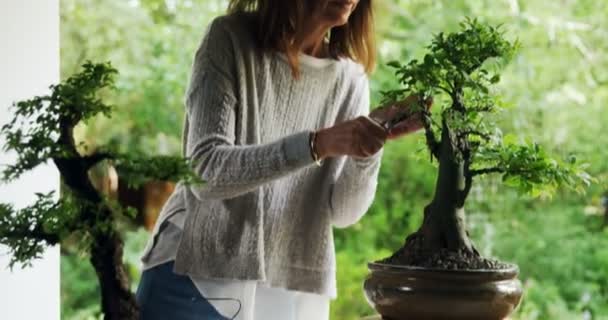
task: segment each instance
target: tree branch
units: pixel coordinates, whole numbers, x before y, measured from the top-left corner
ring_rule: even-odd
[[[447,94],[451,96],[452,95],[452,91],[449,89],[443,86],[439,86],[439,85],[436,87],[442,90]]]
[[[493,167],[491,168],[486,168],[474,170],[470,170],[468,175],[472,177],[480,175],[488,174],[493,173],[504,173],[506,170],[504,168],[498,167]]]
[[[471,148],[468,139],[462,138],[458,138],[459,148],[462,153],[464,163],[463,164],[463,173],[465,181],[464,189],[459,192],[458,197],[458,206],[464,206],[464,204],[472,187],[473,177],[470,173],[470,169],[472,161],[472,157]]]
[[[92,167],[98,163],[104,160],[109,159],[115,159],[115,155],[111,153],[107,152],[96,152],[92,154],[87,156],[82,157],[81,161],[82,161],[87,169]]]
[[[460,205],[464,205],[464,203],[469,194],[472,187],[473,181],[473,177],[470,173],[469,169],[466,168],[471,164],[469,163],[470,164],[465,164],[465,186],[464,190],[462,190],[460,196],[459,194],[460,201]]]
[[[491,135],[488,133],[477,130],[466,130],[459,133],[458,134],[458,138],[464,138],[468,135],[475,135],[480,137],[486,140],[491,140]]]
[[[7,231],[2,234],[0,238],[7,239],[13,239],[17,240],[24,239],[33,239],[39,241],[44,241],[51,245],[57,244],[60,240],[58,235],[44,232],[41,228],[37,226],[37,227],[32,230],[27,229],[23,230]]]
[[[462,85],[458,85],[454,91],[454,94],[451,96],[452,100],[452,105],[451,107],[455,110],[461,113],[465,113],[466,109],[462,100],[463,98],[463,94]]]
[[[422,120],[423,122],[427,144],[430,150],[432,155],[437,159],[439,159],[440,153],[440,144],[432,130],[430,113],[426,110],[423,114]]]
[[[481,106],[468,108],[472,111],[483,112],[490,112],[494,110],[496,106],[489,104]]]

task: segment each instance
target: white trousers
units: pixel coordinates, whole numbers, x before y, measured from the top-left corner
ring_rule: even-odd
[[[199,292],[226,318],[236,320],[329,320],[330,297],[326,296],[298,291],[293,291],[280,288],[271,288],[255,281],[239,281],[199,279],[191,278]]]

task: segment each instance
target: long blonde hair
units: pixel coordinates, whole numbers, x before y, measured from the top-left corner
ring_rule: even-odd
[[[258,43],[263,50],[277,50],[284,53],[287,57],[295,77],[299,76],[299,67],[298,54],[302,45],[302,40],[299,32],[303,26],[305,21],[310,15],[310,11],[316,8],[311,8],[311,0],[229,0],[228,13],[250,12],[255,14],[258,25],[256,32]],[[329,55],[336,59],[342,57],[350,58],[362,65],[368,74],[372,72],[375,66],[376,60],[375,43],[373,25],[373,16],[371,0],[360,0],[345,25],[332,28],[329,37]]]

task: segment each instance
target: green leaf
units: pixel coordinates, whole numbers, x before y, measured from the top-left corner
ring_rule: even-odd
[[[394,68],[401,68],[401,64],[398,61],[394,60],[393,61],[389,61],[386,65]]]

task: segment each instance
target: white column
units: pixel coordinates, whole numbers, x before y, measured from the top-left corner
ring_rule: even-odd
[[[0,126],[8,122],[12,117],[8,109],[12,102],[48,93],[48,86],[59,81],[59,0],[0,0]],[[5,247],[0,246],[0,319],[40,319],[59,320],[60,309],[59,260],[59,246],[47,249],[42,259],[35,260],[32,267],[22,269],[16,266],[12,272],[7,268],[9,258]],[[33,203],[35,192],[59,191],[59,174],[53,164],[49,162],[36,168],[15,182],[8,185],[0,185],[0,202],[11,203],[18,209]],[[0,164],[13,163],[16,155],[4,152],[0,149]],[[6,143],[0,137],[0,147]]]

